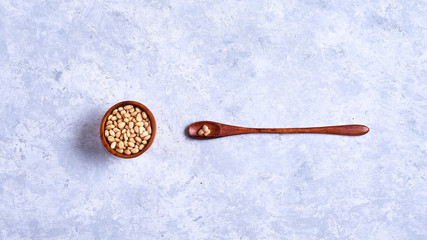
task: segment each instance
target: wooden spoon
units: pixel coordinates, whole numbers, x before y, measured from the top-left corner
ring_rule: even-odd
[[[222,137],[241,134],[256,133],[311,133],[330,134],[341,135],[356,136],[363,135],[369,132],[369,127],[362,125],[350,125],[332,126],[322,127],[300,128],[250,128],[234,126],[219,123],[210,121],[202,121],[191,124],[188,128],[188,135],[196,139],[203,140]],[[209,129],[211,131],[209,135],[205,136],[200,136],[196,133],[201,129],[203,125],[206,125]]]

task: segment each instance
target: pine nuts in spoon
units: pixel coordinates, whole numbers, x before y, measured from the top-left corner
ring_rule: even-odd
[[[208,136],[210,133],[211,132],[207,125],[203,125],[201,129],[199,129],[197,134],[200,136]]]

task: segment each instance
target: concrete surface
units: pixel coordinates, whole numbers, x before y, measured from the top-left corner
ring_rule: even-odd
[[[0,239],[337,239],[427,239],[427,187],[426,182],[427,148],[426,130],[427,126],[427,1],[224,1],[36,1],[6,0],[0,2],[0,121]],[[152,109],[158,124],[158,134],[152,148],[138,159],[124,160],[113,157],[103,148],[98,136],[98,125],[103,114],[111,105],[123,100],[138,100]],[[200,120],[210,120],[237,125],[259,127],[297,127],[360,123],[371,127],[370,133],[361,137],[317,135],[246,135],[206,141],[188,139],[183,132],[189,124]]]

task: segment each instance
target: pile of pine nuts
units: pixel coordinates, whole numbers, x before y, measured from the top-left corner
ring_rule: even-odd
[[[136,154],[144,148],[151,136],[152,131],[151,127],[151,123],[146,113],[139,108],[131,105],[126,105],[126,106],[117,108],[108,116],[105,128],[105,136],[110,145],[110,147],[119,153],[123,153],[127,155]]]
[[[209,129],[206,125],[203,125],[201,129],[199,129],[198,134],[200,136],[205,136],[209,135],[211,131]]]

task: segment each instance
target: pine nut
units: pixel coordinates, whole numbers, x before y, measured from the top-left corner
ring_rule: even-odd
[[[135,123],[131,122],[127,125],[129,125],[129,128],[133,129],[134,128],[134,124]]]
[[[152,132],[151,126],[150,125],[147,129],[147,131],[150,135]]]
[[[200,136],[204,135],[204,131],[201,129],[199,129],[198,134]]]
[[[135,143],[133,142],[128,142],[128,146],[134,147],[135,145]]]
[[[139,113],[136,111],[135,111],[131,113],[131,116],[134,117]]]
[[[118,111],[116,108],[114,111],[113,109],[112,115],[116,115]]]
[[[113,125],[109,125],[104,128],[107,130],[109,130],[115,128],[115,126]]]
[[[105,130],[105,135],[104,133],[105,137],[107,137],[109,136],[109,131],[107,130]]]
[[[151,137],[151,135],[149,135],[143,138],[145,140],[149,140]]]
[[[125,151],[124,149],[124,154],[129,155],[132,153],[128,150],[130,149],[126,149]]]
[[[119,107],[118,110],[121,111],[123,110],[123,107]]]
[[[205,131],[205,132],[209,130],[209,128],[205,125],[202,126],[203,131]]]
[[[121,130],[122,129],[125,127],[126,123],[124,122],[122,122],[118,124],[118,126]]]
[[[109,135],[115,137],[115,132],[113,130],[109,130]]]
[[[128,117],[127,119],[126,117],[124,120],[125,123],[128,123],[129,121]]]
[[[138,134],[139,134],[139,127],[137,126],[134,127],[134,132]]]
[[[146,112],[142,112],[142,117],[145,119],[147,119],[147,115]]]
[[[136,146],[136,148],[134,148],[130,151],[135,154],[139,152],[139,150]]]
[[[123,153],[123,149],[116,149],[117,152],[122,153]]]
[[[110,146],[112,149],[115,149],[117,143],[116,142],[112,142]]]
[[[123,141],[120,141],[119,143],[119,147],[120,149],[124,149],[124,145]]]
[[[143,126],[145,124],[142,122],[138,121],[136,124],[136,126]]]
[[[117,120],[117,116],[113,116],[111,119],[112,121],[116,121]]]
[[[142,140],[140,137],[135,137],[135,140],[140,143]]]
[[[107,119],[108,120],[110,120],[113,116],[114,115],[109,115]]]
[[[108,120],[106,124],[106,125],[110,125],[114,123],[110,120]]]
[[[114,140],[116,139],[112,136],[110,136],[106,139],[110,142],[116,141]]]
[[[127,105],[123,107],[124,110],[128,110],[134,107],[131,105]]]
[[[142,117],[140,113],[138,113],[136,117],[137,121],[140,122],[142,121]]]
[[[142,150],[143,149],[145,145],[141,145],[143,144],[139,145],[139,150]]]
[[[146,131],[144,131],[141,136],[141,137],[145,137],[146,136],[150,134]]]
[[[145,140],[144,139],[141,143],[145,145],[147,144],[147,141]]]

